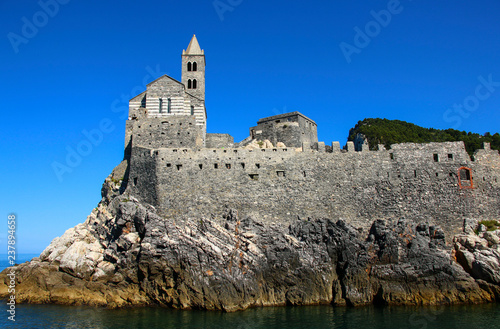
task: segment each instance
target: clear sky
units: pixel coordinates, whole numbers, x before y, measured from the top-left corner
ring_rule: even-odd
[[[230,133],[238,142],[248,136],[248,130],[259,118],[291,111],[299,111],[317,122],[319,139],[328,144],[335,140],[345,144],[349,129],[360,119],[377,117],[404,120],[426,127],[458,129],[480,133],[500,131],[500,25],[498,0],[469,1],[463,0],[317,1],[207,0],[164,1],[47,0],[35,1],[1,0],[0,64],[2,109],[0,214],[6,219],[0,222],[0,254],[6,253],[7,215],[13,211],[18,217],[17,236],[19,253],[39,253],[57,236],[85,219],[99,201],[102,182],[123,157],[125,110],[129,99],[145,89],[145,84],[166,73],[180,81],[182,52],[195,32],[206,55],[206,102],[208,117],[208,132]],[[55,163],[64,165],[71,170],[56,176]],[[78,147],[83,157],[70,157]],[[84,132],[102,132],[90,139]]]

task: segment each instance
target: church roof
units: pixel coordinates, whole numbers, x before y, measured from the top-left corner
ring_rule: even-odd
[[[197,40],[196,35],[193,35],[193,36],[187,48],[187,50],[183,50],[183,55],[204,55],[204,51],[201,48]]]

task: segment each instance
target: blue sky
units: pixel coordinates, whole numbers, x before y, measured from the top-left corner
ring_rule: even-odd
[[[0,4],[2,20],[0,38],[0,69],[2,88],[1,171],[3,175],[0,193],[0,214],[6,218],[0,226],[0,254],[6,253],[7,214],[14,212],[18,217],[17,238],[18,253],[40,253],[56,235],[83,221],[100,200],[101,183],[123,157],[124,129],[125,121],[122,110],[129,99],[145,88],[145,84],[165,73],[180,80],[181,54],[195,32],[206,55],[206,103],[208,115],[208,132],[230,133],[238,142],[248,136],[248,128],[262,117],[298,110],[317,122],[319,139],[326,142],[339,141],[344,145],[349,130],[358,120],[374,117],[405,120],[425,127],[453,128],[481,133],[499,131],[500,115],[500,36],[499,1],[487,0],[473,3],[463,0],[423,1],[308,1],[214,0],[198,1],[131,1],[59,0],[25,1],[3,0]],[[73,159],[71,170],[58,177],[53,168],[54,162],[65,164],[70,151],[91,144],[81,159]],[[90,144],[84,133],[99,130],[103,122],[109,124],[102,137]]]

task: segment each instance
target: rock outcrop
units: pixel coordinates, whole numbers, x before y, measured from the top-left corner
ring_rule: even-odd
[[[446,244],[443,230],[439,227],[404,219],[396,221],[375,220],[367,236],[341,220],[302,218],[287,226],[277,223],[263,223],[257,218],[240,218],[235,210],[228,209],[224,218],[206,217],[180,221],[173,218],[160,218],[152,206],[141,203],[123,190],[121,178],[125,176],[126,164],[121,164],[106,180],[102,190],[103,199],[82,224],[70,229],[62,236],[53,240],[37,259],[15,266],[17,285],[17,302],[79,304],[113,307],[154,304],[170,307],[234,311],[253,306],[332,303],[338,305],[362,305],[372,303],[417,305],[490,302],[499,298],[499,249],[497,232],[482,232],[479,236],[470,228],[454,239],[453,248]],[[0,274],[0,296],[7,296],[8,269]]]

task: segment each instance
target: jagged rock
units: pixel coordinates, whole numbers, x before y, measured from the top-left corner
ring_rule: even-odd
[[[258,140],[254,139],[243,148],[247,149],[251,149],[249,150],[256,149],[260,149],[265,148],[265,149],[274,147],[272,143],[268,140],[267,139],[263,141]],[[276,147],[280,147],[282,146],[278,146]],[[281,144],[285,145],[282,143],[281,143]]]
[[[483,238],[487,241],[489,246],[491,247],[500,243],[500,239],[498,235],[492,232],[488,231],[483,234]]]
[[[38,258],[15,267],[19,302],[101,305],[111,307],[154,304],[178,308],[196,308],[232,311],[254,306],[331,303],[337,305],[362,305],[372,303],[399,304],[430,304],[492,301],[500,296],[498,250],[488,248],[488,242],[480,237],[463,234],[454,239],[456,262],[446,247],[444,232],[440,227],[406,219],[375,221],[367,234],[341,220],[317,219],[298,220],[287,226],[263,221],[253,217],[239,218],[235,209],[228,209],[222,219],[211,216],[180,221],[159,217],[152,206],[142,204],[132,196],[107,193],[115,187],[116,181],[107,179],[103,188],[103,199],[85,221],[54,240]],[[7,269],[0,274],[0,296],[7,295]]]
[[[473,234],[478,225],[478,220],[474,219],[466,218],[464,221],[463,227],[464,233],[469,234]]]
[[[457,260],[470,275],[478,280],[482,280],[488,283],[496,284],[500,284],[500,253],[497,247],[498,243],[498,236],[493,232],[488,232],[480,233],[482,237],[479,236],[472,232],[468,234],[465,233],[454,237],[454,246]]]

